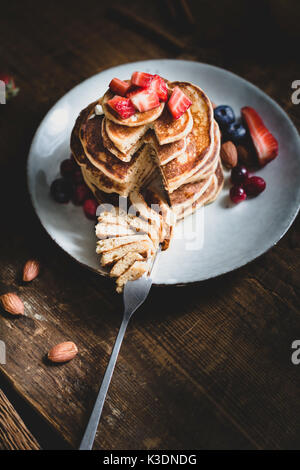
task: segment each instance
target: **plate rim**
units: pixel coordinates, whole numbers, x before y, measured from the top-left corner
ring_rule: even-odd
[[[35,203],[30,181],[30,168],[31,154],[42,127],[48,116],[57,105],[69,94],[85,83],[91,80],[106,71],[117,69],[127,66],[134,66],[141,63],[166,62],[192,64],[202,65],[209,68],[224,71],[228,74],[238,79],[254,90],[261,96],[272,104],[287,120],[295,133],[299,135],[298,131],[292,120],[283,108],[271,97],[256,85],[235,73],[222,67],[203,62],[181,59],[159,58],[157,59],[149,59],[132,62],[128,62],[111,67],[106,68],[82,81],[76,85],[59,98],[46,113],[39,124],[32,139],[28,153],[26,167],[26,180],[31,202],[35,213],[41,225],[50,238],[55,242],[57,246],[73,260],[82,266],[99,275],[108,279],[110,278],[98,270],[75,258],[70,252],[63,248],[55,238],[50,233],[42,221],[37,207]],[[157,283],[153,282],[153,286],[158,287],[182,287],[196,285],[200,283],[214,279],[234,271],[243,267],[254,261],[274,247],[284,236],[290,228],[297,217],[300,207],[300,188],[297,195],[295,208],[291,214],[284,229],[276,240],[267,248],[261,250],[248,260],[246,263],[223,270],[217,274],[193,281],[169,283]]]

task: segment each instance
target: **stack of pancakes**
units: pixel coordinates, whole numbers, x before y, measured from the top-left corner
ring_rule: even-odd
[[[118,196],[128,197],[131,201],[139,195],[147,205],[156,200],[161,208],[167,208],[179,220],[193,213],[197,208],[215,200],[222,187],[224,178],[220,160],[220,133],[219,128],[213,117],[213,110],[210,100],[200,88],[187,82],[167,82],[170,94],[176,85],[193,101],[191,106],[177,121],[172,117],[164,102],[154,109],[144,112],[138,112],[126,119],[122,119],[114,113],[107,103],[114,95],[109,89],[99,101],[92,103],[79,114],[72,132],[71,141],[71,150],[82,171],[83,178],[99,202],[111,202],[114,206],[118,206]],[[113,234],[113,227],[101,228],[99,224],[107,223],[107,219],[100,219],[97,233],[112,239],[120,246],[121,240],[124,236],[124,244],[128,243],[128,236],[137,236],[127,231],[132,229],[127,219],[124,230]],[[135,264],[135,273],[144,267],[144,259],[151,255],[153,250],[148,249],[138,253],[143,259],[127,256],[127,252],[121,250],[126,258],[124,264],[128,270],[128,263]],[[150,187],[156,187],[155,192],[151,191],[150,199],[142,196],[143,190]],[[160,216],[163,226],[173,227],[174,223],[167,223],[161,211]],[[157,236],[159,241],[164,240],[164,246],[167,247],[166,237]],[[120,273],[121,262],[112,273]],[[116,220],[110,225],[120,225],[120,217],[116,224]],[[104,246],[112,250],[108,241]],[[101,105],[104,114],[98,114]]]

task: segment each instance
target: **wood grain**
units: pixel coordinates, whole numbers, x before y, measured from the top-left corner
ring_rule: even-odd
[[[14,75],[21,91],[18,97],[0,110],[0,161],[2,178],[0,188],[1,214],[0,249],[0,294],[10,291],[17,292],[25,303],[26,315],[19,319],[0,312],[0,338],[7,343],[7,364],[1,366],[1,372],[26,401],[74,448],[78,446],[108,361],[121,319],[121,300],[110,281],[83,269],[59,249],[43,230],[32,209],[26,186],[26,160],[31,139],[42,117],[63,94],[86,78],[108,67],[131,61],[163,57],[189,58],[222,66],[253,82],[275,99],[287,111],[299,130],[300,126],[299,108],[291,103],[291,82],[299,77],[295,57],[283,46],[289,43],[289,37],[281,34],[279,27],[272,44],[262,28],[266,3],[260,2],[261,22],[254,37],[255,52],[244,43],[242,33],[249,34],[251,21],[242,23],[241,18],[252,10],[244,10],[240,2],[225,2],[228,22],[207,3],[206,11],[202,10],[203,28],[190,35],[185,33],[179,39],[190,47],[179,55],[164,44],[147,38],[137,30],[107,14],[107,6],[119,7],[122,2],[87,1],[85,8],[73,1],[71,14],[66,1],[44,4],[30,0],[22,10],[16,2],[5,2],[0,21],[0,52],[7,69]],[[291,363],[291,342],[300,337],[299,308],[299,218],[285,237],[264,256],[235,272],[211,281],[182,288],[154,288],[149,299],[130,324],[113,378],[95,445],[96,449],[277,449],[300,448],[299,422],[299,369]],[[157,11],[157,2],[131,1],[129,9],[133,13],[174,36],[174,28]],[[73,340],[79,348],[79,355],[67,365],[50,366],[44,358],[51,346],[65,340]],[[19,280],[23,264],[29,258],[39,258],[42,267],[40,276],[27,286]],[[233,13],[234,5],[240,9],[238,18]],[[199,12],[192,10],[197,21]],[[193,8],[198,2],[188,2]]]
[[[1,389],[0,390],[0,450],[39,450],[40,448],[39,444],[29,431],[18,414]]]

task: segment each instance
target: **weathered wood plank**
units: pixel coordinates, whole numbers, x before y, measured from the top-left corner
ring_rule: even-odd
[[[21,418],[0,388],[0,450],[39,450],[40,446],[34,437],[27,428]]]

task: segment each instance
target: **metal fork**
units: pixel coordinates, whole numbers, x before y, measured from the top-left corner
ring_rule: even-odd
[[[80,445],[79,450],[90,450],[92,449],[102,412],[107,393],[123,339],[129,322],[133,314],[143,303],[147,297],[152,285],[154,275],[157,268],[158,262],[161,252],[161,247],[160,245],[154,259],[150,272],[148,276],[144,276],[137,280],[128,282],[125,286],[123,295],[124,307],[123,319],[116,339],[108,365],[92,412],[82,440]]]

